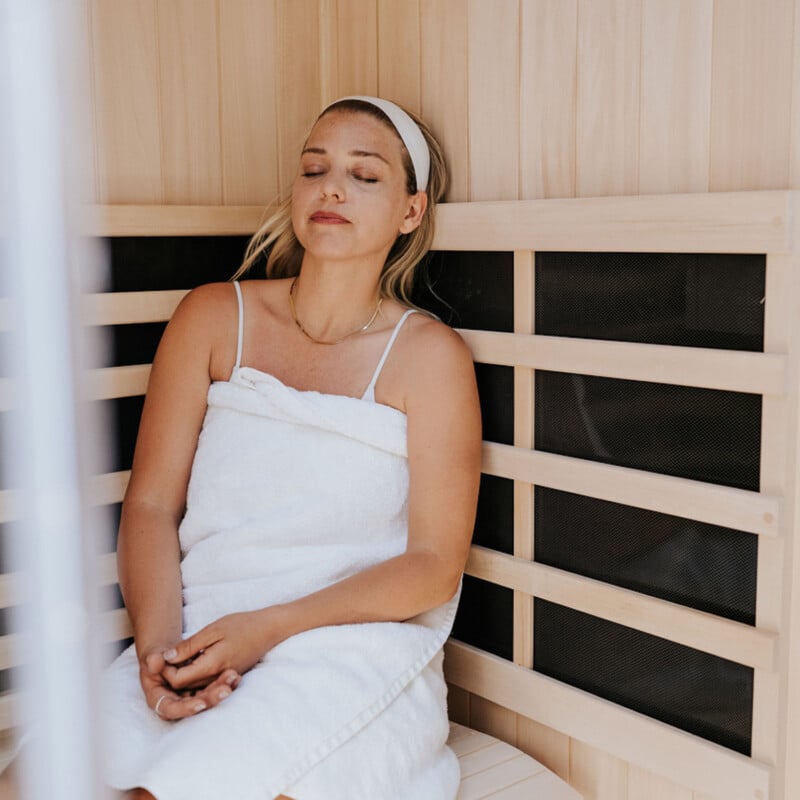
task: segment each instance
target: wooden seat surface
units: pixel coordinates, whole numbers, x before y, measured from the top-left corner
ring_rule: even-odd
[[[581,795],[561,779],[537,761],[516,748],[493,737],[452,722],[448,744],[458,757],[461,769],[462,781],[457,800],[481,800],[486,797],[498,800],[582,800]]]

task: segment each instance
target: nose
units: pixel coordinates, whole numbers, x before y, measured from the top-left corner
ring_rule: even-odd
[[[334,170],[330,170],[326,175],[320,187],[320,192],[323,199],[334,199],[341,202],[344,198],[343,178],[337,174]]]

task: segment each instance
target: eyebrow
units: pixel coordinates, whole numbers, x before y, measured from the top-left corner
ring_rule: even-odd
[[[358,157],[373,157],[378,159],[391,166],[388,160],[379,153],[365,150],[351,150],[347,155]],[[314,154],[327,155],[327,151],[322,148],[312,147],[308,147],[303,150],[302,154],[310,153]]]

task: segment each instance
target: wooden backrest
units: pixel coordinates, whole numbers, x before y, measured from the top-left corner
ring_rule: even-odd
[[[792,213],[798,192],[752,192],[744,193],[451,204],[440,207],[435,250],[513,251],[514,293],[514,332],[461,330],[477,362],[514,368],[514,444],[484,443],[483,472],[514,481],[514,554],[473,545],[466,574],[513,591],[513,657],[510,661],[454,639],[445,647],[448,683],[693,790],[727,800],[762,798],[785,800],[798,777],[786,750],[800,743],[792,721],[798,716],[800,608],[797,491],[798,370],[800,366],[800,342],[793,318],[800,265],[800,216]],[[750,253],[767,254],[764,353],[545,336],[535,334],[536,251]],[[538,451],[534,439],[534,381],[536,369],[749,393],[762,396],[761,491],[750,491]],[[537,485],[744,531],[758,538],[758,578],[755,625],[747,625],[539,563],[534,559],[534,493]],[[535,597],[744,665],[754,671],[752,756],[748,757],[533,671]],[[263,213],[254,207],[117,207],[94,208],[88,227],[97,236],[222,235],[252,233]],[[85,298],[84,318],[90,325],[121,325],[168,320],[184,291],[96,294]],[[150,365],[99,368],[85,376],[92,399],[130,397],[144,393]],[[100,505],[120,502],[129,473],[117,472],[94,477],[93,502]],[[131,635],[124,610],[107,612],[104,636],[112,641]],[[20,596],[20,577],[5,574],[0,577],[0,608],[15,604]],[[0,637],[0,670],[17,664],[15,636]],[[0,491],[0,523],[15,517],[14,492]],[[14,725],[13,696],[0,697],[0,729]],[[116,583],[114,556],[103,556],[100,571],[104,584]],[[0,380],[0,411],[12,406],[12,387]]]

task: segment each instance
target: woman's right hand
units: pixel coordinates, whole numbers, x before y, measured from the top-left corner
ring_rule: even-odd
[[[174,721],[195,715],[224,701],[237,688],[242,676],[233,669],[225,670],[205,687],[185,692],[177,692],[170,686],[163,673],[167,664],[160,652],[151,652],[140,659],[140,680],[147,704],[161,719]]]

